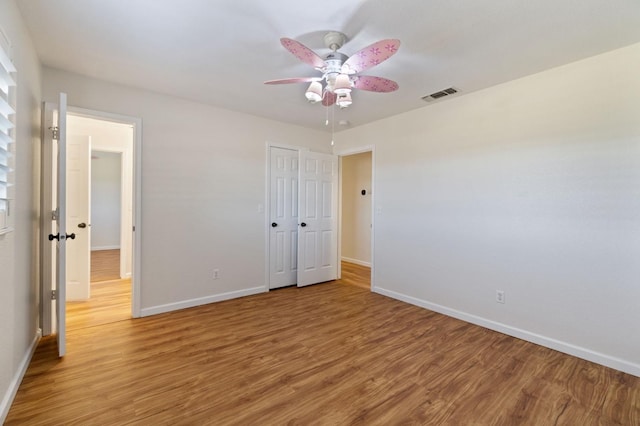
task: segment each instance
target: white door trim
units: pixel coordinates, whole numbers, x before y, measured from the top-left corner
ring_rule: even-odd
[[[131,314],[133,318],[137,318],[141,316],[141,286],[142,282],[141,269],[141,250],[142,230],[141,219],[142,215],[141,211],[142,201],[141,173],[142,169],[142,120],[136,117],[76,107],[69,107],[67,112],[73,115],[124,124],[129,124],[133,126],[133,174],[132,178],[133,186],[133,224],[135,231],[133,234],[133,250]]]
[[[367,152],[371,152],[372,160],[371,203],[371,291],[376,290],[375,277],[375,217],[376,219],[375,203],[376,191],[375,186],[376,178],[375,180],[376,171],[375,166],[376,162],[375,145],[366,145],[364,146],[346,149],[334,149],[334,154],[339,156],[339,194],[338,203],[339,203],[338,216],[338,279],[341,279],[341,263],[342,255],[341,253],[342,239],[342,157]]]

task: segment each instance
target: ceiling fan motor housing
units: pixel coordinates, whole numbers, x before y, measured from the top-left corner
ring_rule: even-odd
[[[325,58],[325,69],[321,70],[322,71],[329,76],[333,75],[333,79],[334,77],[341,72],[341,68],[344,63],[348,58],[347,56],[339,52],[330,52]]]
[[[325,58],[325,69],[322,70],[324,74],[323,77],[326,81],[327,85],[327,90],[333,93],[335,86],[336,79],[341,72],[341,68],[344,63],[348,58],[347,56],[339,52],[330,52]]]

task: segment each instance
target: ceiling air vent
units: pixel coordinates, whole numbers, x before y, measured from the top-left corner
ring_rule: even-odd
[[[458,92],[458,90],[452,87],[430,94],[421,98],[427,102],[431,102],[447,96],[452,95]]]

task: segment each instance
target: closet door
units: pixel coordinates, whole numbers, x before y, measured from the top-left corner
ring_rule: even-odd
[[[297,280],[298,206],[298,151],[294,150],[271,147],[270,152],[270,205],[269,222],[270,230],[269,234],[270,242],[269,256],[270,264],[269,288],[273,289],[296,284]]]
[[[337,156],[306,151],[300,151],[299,160],[300,168],[299,201],[298,260],[297,287],[333,280],[337,279],[337,224],[338,208],[337,201],[338,189],[338,165]]]

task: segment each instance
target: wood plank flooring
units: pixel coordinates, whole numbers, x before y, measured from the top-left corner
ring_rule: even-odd
[[[92,283],[97,282],[117,280],[120,279],[120,249],[114,249],[112,250],[99,250],[91,251],[91,275],[90,280]]]
[[[119,279],[120,273],[120,250],[115,250],[100,250],[91,252],[91,280],[90,297],[89,301],[67,302],[67,328],[69,332],[81,328],[90,327],[131,319],[131,279]]]
[[[341,281],[342,283],[357,286],[370,291],[371,285],[371,268],[355,264],[348,262],[342,262]]]
[[[337,425],[348,424],[381,425],[399,424],[460,425],[640,425],[640,378],[638,378],[373,293],[343,280],[298,289],[294,287],[160,315],[73,330],[68,333],[68,356],[58,360],[54,339],[42,339],[8,415],[6,425],[50,425],[67,424],[90,425],[154,424],[199,425]]]
[[[125,279],[123,280],[104,281],[91,284],[91,296],[88,301],[72,302],[67,302],[67,320],[66,325],[69,332],[81,328],[92,327],[118,321],[127,320],[131,318],[131,279]]]

